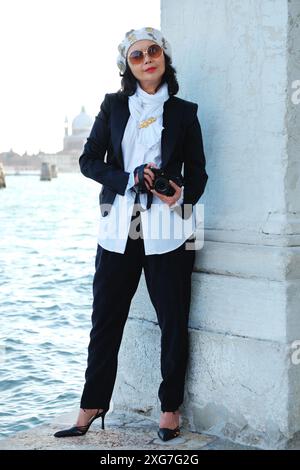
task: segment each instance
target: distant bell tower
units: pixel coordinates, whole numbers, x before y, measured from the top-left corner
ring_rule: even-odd
[[[64,125],[65,133],[65,137],[68,137],[68,126],[69,128],[68,123],[68,119],[66,115]]]

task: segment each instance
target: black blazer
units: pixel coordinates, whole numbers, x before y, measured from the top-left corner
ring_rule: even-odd
[[[117,193],[124,196],[130,173],[125,171],[121,145],[123,134],[130,115],[128,104],[128,97],[120,93],[120,92],[106,94],[87,140],[84,146],[83,152],[79,159],[80,171],[86,176],[102,184],[102,188],[99,195],[99,200],[102,217],[106,216],[109,212]],[[163,120],[163,127],[161,141],[161,157],[162,161],[161,168],[173,175],[182,175],[182,166],[184,162],[184,195],[183,204],[196,204],[203,193],[207,182],[208,176],[205,169],[206,162],[203,147],[201,128],[197,115],[198,104],[174,96],[170,96],[164,103]],[[182,218],[185,213],[182,206]]]

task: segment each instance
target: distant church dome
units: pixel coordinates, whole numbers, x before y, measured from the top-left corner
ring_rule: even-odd
[[[72,122],[72,133],[73,134],[69,135],[69,131],[68,120],[66,116],[65,123],[65,132],[63,144],[63,152],[81,152],[88,136],[90,133],[92,126],[94,122],[94,119],[86,113],[84,105],[82,106],[80,114],[75,117]]]
[[[93,123],[93,121],[92,117],[87,114],[84,106],[82,106],[80,114],[79,114],[73,119],[72,124],[72,134],[75,135],[83,133],[90,130]]]

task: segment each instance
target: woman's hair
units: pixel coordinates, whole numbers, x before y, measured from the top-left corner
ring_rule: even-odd
[[[166,82],[168,86],[168,91],[169,95],[174,95],[178,93],[179,87],[176,76],[176,72],[175,68],[171,64],[171,60],[169,56],[163,51],[165,58],[165,71],[160,82],[159,87]],[[130,96],[134,94],[136,90],[137,86],[137,79],[133,74],[130,68],[126,58],[126,68],[123,74],[120,71],[119,75],[122,77],[121,84],[121,89],[118,91],[122,94],[126,96]]]

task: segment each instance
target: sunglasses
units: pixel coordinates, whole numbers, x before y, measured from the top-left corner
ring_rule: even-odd
[[[137,50],[132,51],[129,55],[128,58],[130,60],[131,64],[137,65],[142,63],[144,59],[144,55],[148,54],[149,57],[155,59],[161,56],[162,52],[162,48],[160,46],[156,44],[151,44],[145,51]]]

